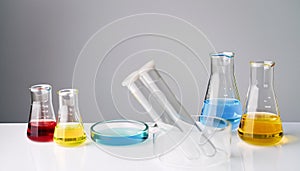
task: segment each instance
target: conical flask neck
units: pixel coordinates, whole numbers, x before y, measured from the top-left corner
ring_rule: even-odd
[[[31,98],[32,102],[42,102],[44,103],[51,102],[52,98],[51,100],[51,93],[52,89],[50,85],[42,84],[38,84],[40,85],[35,85],[30,88],[31,94]]]
[[[30,88],[31,94],[31,108],[29,121],[35,120],[46,119],[54,120],[55,122],[55,117],[52,102],[52,88],[50,85],[46,84],[37,84],[39,85],[35,85]]]
[[[58,122],[80,122],[81,120],[79,112],[78,103],[78,91],[75,89],[63,89],[58,92],[59,98],[59,113],[58,111],[59,118]]]
[[[271,87],[273,86],[274,72],[274,67],[275,63],[271,61],[260,61],[256,62],[250,62],[250,81],[251,85],[254,85],[258,87],[262,87],[266,88]]]
[[[211,74],[214,74],[233,75],[234,71],[234,53],[230,52],[222,52],[218,53],[215,53],[210,55],[211,57]]]

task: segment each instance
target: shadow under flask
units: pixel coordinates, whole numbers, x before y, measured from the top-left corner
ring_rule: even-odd
[[[256,62],[250,62],[250,83],[248,91],[244,114],[242,116],[241,122],[238,130],[238,134],[241,139],[248,143],[258,145],[274,145],[281,141],[283,134],[282,124],[280,119],[279,110],[275,93],[273,85],[274,69],[275,63],[272,61],[258,61]]]
[[[214,53],[210,55],[211,61],[211,72],[206,94],[204,102],[202,109],[201,115],[210,116],[214,116],[223,118],[229,121],[232,125],[232,129],[233,131],[237,129],[239,125],[242,113],[242,106],[240,102],[240,99],[236,83],[234,72],[234,52],[220,52],[218,53]]]
[[[51,85],[45,84],[37,84],[39,85],[34,85],[30,88],[31,94],[31,106],[29,119],[27,131],[27,136],[30,140],[40,142],[46,142],[53,141],[53,135],[56,124],[55,116],[52,103],[52,89]]]
[[[54,133],[54,142],[62,146],[76,146],[81,144],[85,142],[86,138],[86,136],[79,111],[78,104],[78,90],[74,89],[64,89],[59,91],[58,90],[59,99],[59,103],[58,118]]]

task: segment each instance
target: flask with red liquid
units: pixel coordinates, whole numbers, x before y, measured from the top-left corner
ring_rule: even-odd
[[[39,85],[34,85],[30,88],[31,92],[31,106],[29,119],[27,132],[27,136],[30,140],[40,142],[46,142],[53,141],[53,137],[54,131],[56,125],[56,121],[52,103],[52,89],[51,85],[45,84],[37,84]]]

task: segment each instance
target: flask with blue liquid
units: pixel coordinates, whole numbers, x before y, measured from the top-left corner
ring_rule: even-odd
[[[211,72],[206,94],[203,106],[201,115],[221,117],[229,121],[232,125],[232,129],[233,131],[237,129],[239,125],[242,113],[242,106],[240,102],[240,99],[236,83],[234,72],[234,52],[220,52],[216,53],[210,54],[211,60]]]

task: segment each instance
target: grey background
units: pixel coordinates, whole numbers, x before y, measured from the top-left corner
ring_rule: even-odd
[[[0,5],[0,76],[1,80],[0,89],[0,105],[1,109],[0,122],[27,122],[30,108],[30,93],[28,89],[31,85],[39,83],[49,83],[53,85],[53,103],[56,112],[58,108],[56,90],[72,86],[72,77],[75,63],[80,51],[88,39],[100,28],[116,19],[126,16],[139,13],[163,13],[173,15],[185,19],[203,31],[218,51],[228,50],[236,52],[235,68],[238,86],[242,102],[244,102],[248,86],[249,72],[248,61],[253,60],[275,60],[275,88],[283,121],[300,121],[300,116],[296,112],[299,105],[298,96],[300,95],[298,86],[300,69],[299,65],[300,59],[298,53],[300,42],[300,1],[295,0],[283,1],[278,0],[254,1],[240,1],[236,0],[224,1],[195,1],[146,1],[142,0],[128,1],[86,1],[62,0],[43,1],[31,0],[7,1],[1,0]],[[91,117],[86,121],[94,121]],[[89,112],[85,109],[84,113]]]

